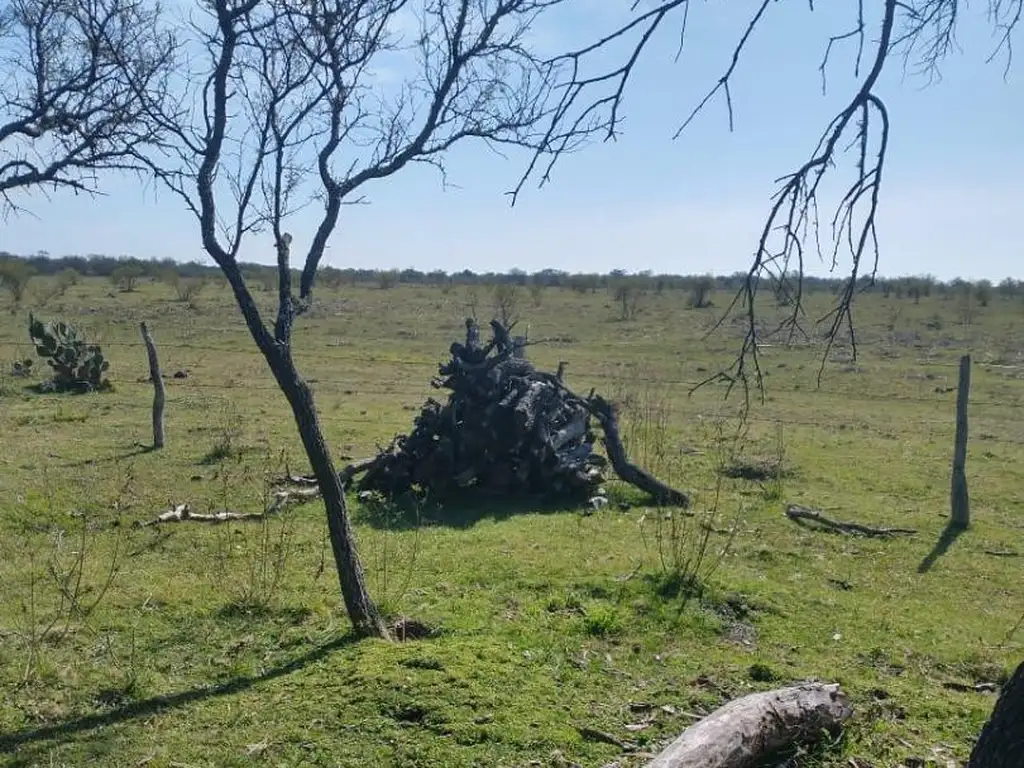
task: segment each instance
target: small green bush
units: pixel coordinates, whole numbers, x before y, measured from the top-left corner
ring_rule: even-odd
[[[598,605],[588,610],[583,620],[585,634],[598,637],[605,637],[620,634],[624,629],[624,624],[621,617],[612,607]]]
[[[120,292],[135,292],[139,280],[144,276],[144,271],[140,266],[132,264],[127,264],[117,268],[110,274],[110,279]]]
[[[1,259],[0,264],[0,287],[8,291],[11,295],[15,306],[20,305],[34,272],[30,265],[17,259]]]

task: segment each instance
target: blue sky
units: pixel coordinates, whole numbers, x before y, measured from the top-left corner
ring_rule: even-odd
[[[523,169],[523,156],[498,157],[478,145],[461,147],[449,158],[449,189],[430,168],[415,167],[365,190],[371,204],[347,208],[324,261],[334,266],[492,271],[553,268],[571,271],[645,270],[676,273],[731,272],[747,267],[777,178],[806,160],[824,126],[852,88],[853,47],[834,52],[827,95],[822,96],[818,66],[828,35],[845,31],[852,21],[856,3],[820,3],[813,14],[804,2],[775,3],[736,74],[733,86],[736,128],[729,134],[724,104],[715,102],[677,141],[671,139],[680,121],[722,71],[754,4],[748,0],[694,3],[683,57],[675,63],[676,27],[667,27],[643,59],[627,92],[623,133],[617,142],[597,145],[561,160],[546,188],[529,187],[513,209],[504,195]],[[1019,69],[1003,80],[1002,61],[985,64],[993,43],[982,6],[968,5],[959,35],[962,51],[953,53],[943,66],[943,81],[925,88],[921,78],[903,78],[900,60],[892,60],[879,92],[889,106],[892,128],[879,225],[882,249],[880,272],[886,275],[930,273],[942,278],[1024,278],[1024,247],[1017,226],[1024,211],[1024,74]],[[204,261],[195,222],[175,198],[129,178],[106,178],[104,199],[61,194],[23,199],[32,214],[8,219],[0,236],[0,249],[16,252],[89,253]],[[582,0],[579,11],[537,29],[548,46],[592,37],[624,16],[632,0]],[[245,260],[271,262],[273,250],[268,236],[257,236],[242,250]],[[305,214],[289,226],[301,246],[314,220]],[[829,266],[811,262],[809,272],[826,275]]]

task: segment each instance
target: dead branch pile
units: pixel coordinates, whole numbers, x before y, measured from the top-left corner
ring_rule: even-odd
[[[357,485],[360,490],[396,494],[418,486],[437,498],[470,487],[500,493],[539,493],[591,497],[605,478],[602,470],[610,463],[619,477],[649,493],[662,503],[686,506],[689,502],[687,495],[665,485],[629,462],[619,438],[615,408],[598,396],[580,397],[565,387],[559,375],[539,371],[522,356],[522,348],[499,321],[491,321],[492,339],[482,346],[477,323],[468,319],[465,343],[452,343],[450,360],[440,365],[432,386],[449,391],[446,403],[430,398],[422,408],[409,435],[399,435],[387,449],[358,469],[365,472]],[[591,416],[601,425],[607,458],[594,451],[596,439],[591,427]]]

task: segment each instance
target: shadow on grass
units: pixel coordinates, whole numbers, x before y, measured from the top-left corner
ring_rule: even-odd
[[[138,456],[151,453],[156,449],[151,445],[136,446],[131,449],[109,456],[101,458],[91,458],[67,463],[61,466],[67,468],[78,468],[100,464],[111,463],[115,463]]]
[[[436,525],[462,529],[469,528],[483,520],[501,521],[522,514],[551,514],[582,511],[589,508],[583,501],[562,496],[501,496],[490,493],[470,491],[442,501],[417,499],[408,493],[390,500],[373,500],[361,502],[353,511],[353,520],[381,530],[410,530],[419,527]]]
[[[259,675],[237,677],[220,684],[137,700],[108,711],[100,712],[45,726],[0,735],[0,754],[14,752],[21,746],[38,742],[63,741],[80,733],[92,731],[136,719],[148,717],[167,710],[185,706],[208,699],[238,693],[261,683],[293,673],[327,656],[334,651],[355,643],[358,639],[355,635],[349,634],[314,648],[292,660],[271,668]]]
[[[941,535],[932,549],[919,565],[917,569],[918,573],[926,573],[932,568],[937,560],[946,553],[959,536],[965,532],[966,528],[952,524],[947,524]]]

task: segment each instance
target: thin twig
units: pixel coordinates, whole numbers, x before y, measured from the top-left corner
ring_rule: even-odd
[[[797,505],[787,505],[785,513],[788,518],[796,522],[808,521],[826,529],[846,534],[888,538],[900,535],[912,535],[916,533],[916,529],[900,528],[875,528],[852,522],[834,521],[824,516],[820,511]]]

